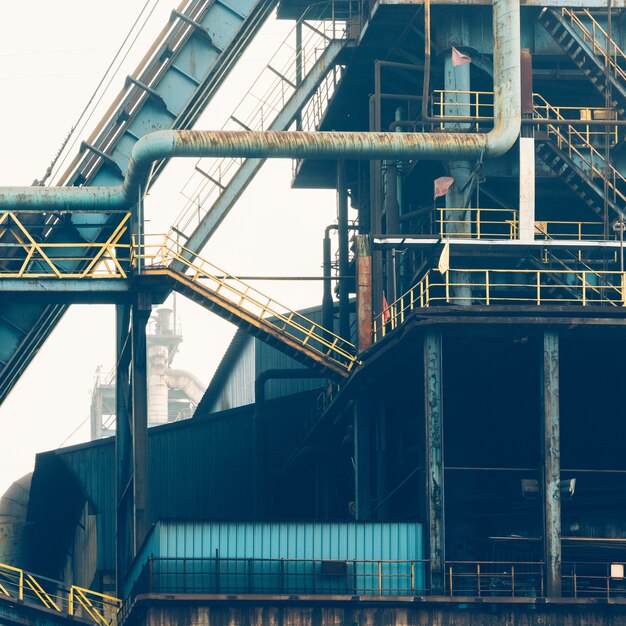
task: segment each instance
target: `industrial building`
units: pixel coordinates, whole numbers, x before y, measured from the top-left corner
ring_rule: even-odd
[[[38,454],[31,485],[22,481],[0,510],[11,562],[0,566],[0,623],[199,624],[555,624],[626,624],[626,424],[622,381],[626,348],[625,206],[626,14],[623,0],[329,0],[186,0],[172,14],[171,20],[57,185],[0,189],[0,401],[5,399],[69,305],[79,302],[115,303],[117,317],[114,437]],[[206,260],[203,249],[267,158],[294,158],[293,188],[336,189],[337,217],[320,243],[324,300],[294,311]],[[179,338],[163,308],[153,335],[146,332],[152,311],[175,291],[239,327],[191,419],[176,421],[166,385],[167,351]],[[267,66],[274,79],[264,96],[234,111],[223,130],[193,131],[194,125],[262,24],[273,16],[294,22],[290,52],[277,54]],[[166,237],[155,236],[144,222],[143,198],[170,158],[194,158],[191,200]],[[173,388],[186,388],[180,371]]]

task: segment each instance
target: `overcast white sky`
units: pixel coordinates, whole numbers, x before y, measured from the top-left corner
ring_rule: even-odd
[[[40,178],[88,100],[146,0],[108,0],[105,4],[78,0],[32,0],[27,4],[3,3],[0,24],[0,110],[2,130],[0,185],[30,185],[34,178]],[[112,306],[72,306],[0,410],[0,494],[21,475],[32,470],[35,452],[57,448],[75,431],[68,444],[88,440],[90,395],[97,366],[109,371],[114,364],[114,311]],[[320,275],[322,235],[325,225],[333,221],[336,213],[334,192],[290,190],[291,162],[276,161],[267,163],[207,247],[203,256],[231,273],[241,275]],[[236,328],[179,296],[177,308],[185,339],[175,362],[176,367],[190,369],[207,384]],[[274,23],[265,28],[232,77],[196,128],[219,128],[290,29],[290,24]],[[147,201],[148,232],[163,232],[175,219],[185,204],[180,192],[189,175],[190,162],[170,164]],[[122,85],[124,76],[131,72],[167,19],[177,0],[150,0],[149,8],[157,5],[142,37],[102,102],[107,106]],[[292,308],[320,303],[322,283],[264,283],[256,286]]]

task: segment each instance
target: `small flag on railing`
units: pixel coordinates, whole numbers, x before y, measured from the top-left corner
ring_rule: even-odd
[[[434,180],[434,198],[445,196],[454,182],[454,178],[449,176],[444,176],[438,178]]]
[[[453,67],[456,67],[462,65],[471,63],[472,61],[471,57],[461,52],[454,47],[452,47],[452,63]]]
[[[438,266],[438,270],[442,275],[446,273],[449,269],[450,257],[450,247],[449,242],[446,242],[443,249],[439,259]]]
[[[389,306],[386,300],[385,294],[383,291],[382,298],[382,303],[383,323],[386,323],[385,324],[390,321],[391,317],[391,312],[390,314]]]

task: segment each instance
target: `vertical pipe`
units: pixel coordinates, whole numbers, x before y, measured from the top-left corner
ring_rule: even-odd
[[[368,235],[357,235],[355,238],[356,245],[357,263],[357,347],[359,352],[362,352],[372,345],[372,261],[370,249],[370,241]]]
[[[444,494],[443,410],[442,403],[442,336],[440,331],[429,330],[425,333],[423,346],[425,397],[425,446],[426,486],[428,509],[429,549],[431,569],[432,595],[440,595],[444,594],[445,572]]]
[[[371,420],[370,399],[366,391],[362,387],[358,392],[353,405],[354,453],[355,477],[355,490],[356,512],[355,517],[357,521],[364,521],[368,519],[371,513]]]
[[[346,166],[344,161],[338,161],[337,166],[337,188],[339,255],[339,335],[350,342],[349,280],[348,282],[349,264],[349,236],[348,213],[348,192],[346,176]]]
[[[323,287],[322,310],[322,315],[323,319],[322,324],[325,329],[334,332],[334,323],[333,318],[334,308],[332,294],[331,265],[332,261],[331,256],[331,251],[330,228],[326,227],[323,242]]]
[[[399,214],[397,198],[397,169],[398,161],[385,161],[384,202],[385,208],[386,230],[386,234],[399,234]],[[393,268],[395,250],[389,250],[386,254],[386,300],[391,303],[395,300],[394,296],[396,289],[395,278]]]
[[[560,477],[560,422],[559,399],[559,335],[553,331],[545,331],[543,339],[542,398],[543,409],[542,414],[541,443],[543,512],[543,537],[544,559],[546,571],[546,592],[548,597],[559,597],[561,593],[561,526]]]

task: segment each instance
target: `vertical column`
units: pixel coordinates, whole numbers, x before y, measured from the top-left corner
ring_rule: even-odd
[[[519,221],[518,238],[522,241],[533,241],[535,229],[535,145],[532,126],[523,125],[519,145]],[[522,49],[521,55],[522,101],[522,115],[526,118],[532,118],[533,112],[532,77],[532,58],[529,49]]]
[[[533,137],[525,137],[521,136],[519,142],[519,158],[520,170],[519,182],[520,186],[519,197],[519,229],[518,236],[520,240],[528,242],[534,240],[535,220],[535,143]]]
[[[148,525],[147,500],[148,482],[148,440],[147,429],[148,425],[147,374],[146,325],[151,311],[150,300],[148,294],[139,294],[138,302],[132,305],[132,374],[131,378],[132,392],[133,465],[134,525],[134,556],[140,547],[147,533]]]
[[[349,282],[347,278],[349,267],[349,239],[348,216],[348,193],[346,177],[346,169],[345,162],[339,161],[337,165],[338,222],[339,268],[339,305],[340,309],[339,320],[339,335],[349,341],[350,335],[349,292]]]
[[[357,342],[358,351],[361,352],[368,348],[372,343],[372,262],[369,237],[366,235],[359,235],[355,236],[357,260]]]
[[[439,331],[429,330],[425,333],[423,346],[424,354],[425,413],[425,445],[426,487],[428,512],[429,552],[430,556],[432,595],[440,595],[444,593],[445,562],[444,503],[444,467],[443,444],[442,372],[442,337]]]
[[[116,564],[118,592],[120,592],[124,576],[145,537],[148,525],[147,502],[148,441],[147,436],[147,373],[145,328],[150,314],[150,300],[148,294],[140,294],[136,302],[118,306],[117,313],[116,434],[116,479],[117,497]]]
[[[116,437],[115,442],[116,460],[116,576],[118,597],[122,597],[122,585],[123,577],[132,559],[132,539],[133,535],[132,520],[132,468],[133,464],[130,398],[130,360],[131,356],[130,339],[130,305],[123,304],[116,307]]]
[[[545,331],[543,340],[542,399],[543,410],[542,415],[541,442],[543,513],[543,535],[544,559],[546,574],[546,596],[558,598],[561,594],[561,521],[560,482],[560,422],[559,399],[559,337],[555,331]]]
[[[356,508],[356,513],[355,517],[357,521],[364,521],[369,519],[371,511],[371,420],[370,399],[364,390],[360,389],[354,401],[353,429],[354,435],[355,492]]]
[[[448,161],[446,165],[450,176],[454,178],[454,182],[445,197],[446,209],[445,215],[446,219],[445,234],[453,237],[458,234],[467,237],[473,234],[471,203],[473,186],[471,180],[474,164],[469,161]],[[470,105],[470,63],[454,66],[451,49],[446,55],[444,64],[445,98],[445,111],[447,115],[464,117],[472,115],[473,111]],[[460,283],[452,289],[452,303],[459,305],[472,305],[470,284],[471,277],[468,273],[456,272],[453,281]],[[450,26],[450,46],[467,38],[465,24],[453,22]],[[446,124],[446,130],[458,132],[468,131],[470,124],[462,122],[451,122]],[[475,228],[479,228],[478,223]]]
[[[332,294],[331,259],[331,247],[330,232],[331,226],[326,226],[323,242],[323,287],[322,310],[322,326],[329,331],[335,332],[334,323],[334,306]]]

